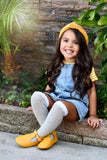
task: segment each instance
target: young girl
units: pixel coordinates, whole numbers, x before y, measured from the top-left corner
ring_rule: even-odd
[[[36,91],[33,94],[31,98],[31,103],[34,114],[40,124],[40,128],[36,131],[36,130],[32,133],[20,136],[16,138],[16,143],[23,147],[27,147],[36,146],[40,149],[47,149],[49,148],[58,141],[57,136],[57,132],[55,131],[64,119],[72,122],[75,121],[82,121],[89,111],[89,117],[87,121],[89,125],[93,128],[98,128],[102,121],[102,120],[97,118],[96,113],[96,97],[95,82],[97,78],[94,70],[92,58],[89,52],[87,47],[88,43],[88,38],[87,34],[83,28],[74,22],[72,22],[64,27],[60,32],[59,37],[59,42],[56,54],[53,60],[50,64],[47,70],[47,74],[49,78],[45,93],[40,92]]]

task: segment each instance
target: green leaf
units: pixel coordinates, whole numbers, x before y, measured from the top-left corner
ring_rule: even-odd
[[[103,46],[101,45],[102,46],[98,46],[95,50],[95,57],[103,51]]]
[[[87,20],[93,20],[95,16],[95,10],[94,10],[90,12],[89,17],[91,17]]]
[[[82,22],[82,26],[91,27],[93,27],[97,25],[97,20],[93,20],[91,21],[87,20],[87,21]]]
[[[106,50],[107,48],[107,38],[104,42],[104,46]]]
[[[80,20],[87,16],[88,15],[90,14],[87,14],[91,11],[85,10],[81,13],[81,14],[79,18],[78,19]]]
[[[100,15],[98,13],[94,14],[94,16],[93,15],[91,17],[89,16],[91,14],[91,12],[93,13],[92,11],[91,12],[89,11],[88,14],[81,21],[83,21],[81,23],[82,26],[86,26],[86,27],[95,27],[97,25],[97,23],[100,17]],[[95,12],[94,13],[95,13]]]
[[[107,62],[107,51],[105,51],[103,55],[103,58],[101,59],[100,66],[101,68],[104,67],[104,66]]]
[[[104,43],[105,39],[105,36],[107,32],[107,28],[106,28],[98,34],[94,42],[94,45],[97,46],[102,43]]]
[[[107,5],[107,3],[106,2],[102,2],[104,3],[99,4],[97,8],[94,10],[97,12],[103,7],[106,5]]]
[[[101,68],[100,79],[105,80],[107,77],[107,62],[102,69]]]
[[[100,19],[99,18],[98,25],[103,25],[107,24],[107,15],[103,15]]]
[[[73,19],[76,23],[81,25],[81,20],[79,20],[79,18],[75,16],[71,18],[73,18]]]
[[[94,29],[92,31],[90,35],[89,36],[89,41],[95,34],[96,33],[103,29],[107,28],[107,25],[103,25],[105,26],[98,26]]]

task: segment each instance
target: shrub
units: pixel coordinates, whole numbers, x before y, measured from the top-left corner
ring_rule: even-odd
[[[47,83],[47,78],[45,74],[45,71],[42,69],[41,68],[40,77],[39,79],[35,79],[34,77],[34,79],[30,78],[32,76],[28,73],[21,73],[20,76],[18,84],[15,84],[15,83],[12,77],[8,78],[5,78],[3,73],[1,71],[0,74],[0,87],[1,85],[0,92],[0,103],[2,103],[18,106],[22,107],[26,107],[30,106],[30,101],[32,93],[36,90],[43,91],[44,91]]]

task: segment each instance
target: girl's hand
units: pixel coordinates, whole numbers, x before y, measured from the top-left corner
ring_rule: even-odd
[[[33,111],[31,106],[30,105],[27,109],[27,111]]]
[[[98,128],[102,123],[103,122],[102,119],[97,118],[96,116],[90,116],[87,121],[87,122],[92,128],[93,129]]]

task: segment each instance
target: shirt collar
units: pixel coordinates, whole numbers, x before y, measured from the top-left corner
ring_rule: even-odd
[[[64,60],[63,59],[63,63],[66,64],[74,64],[75,62],[76,61],[72,62],[68,62]]]

